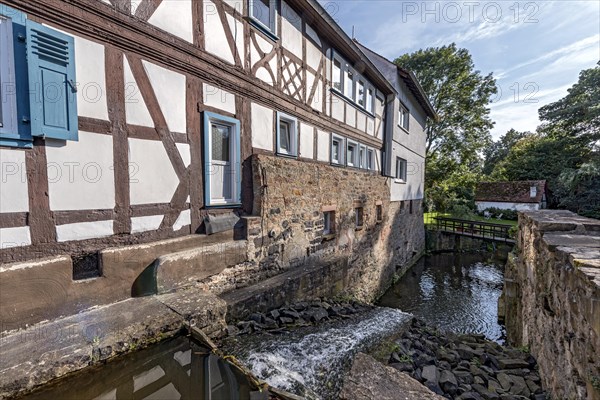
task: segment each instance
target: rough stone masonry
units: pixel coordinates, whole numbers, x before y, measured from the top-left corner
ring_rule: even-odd
[[[556,399],[600,399],[600,220],[581,217],[567,211],[545,211],[522,212],[519,216],[519,233],[516,252],[510,257],[506,267],[504,292],[501,300],[506,308],[506,324],[509,341],[513,344],[528,346],[538,361],[543,385]]]

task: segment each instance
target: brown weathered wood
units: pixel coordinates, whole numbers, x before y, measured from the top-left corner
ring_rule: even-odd
[[[105,71],[107,78],[107,96],[108,112],[111,123],[111,131],[113,138],[113,159],[115,190],[115,215],[114,230],[115,234],[131,233],[130,208],[130,185],[128,151],[128,134],[126,128],[125,95],[124,69],[123,64],[123,53],[115,47],[107,46],[105,53]]]
[[[108,121],[97,119],[79,116],[78,119],[78,127],[80,131],[84,131],[93,133],[106,134],[111,134],[111,130],[112,126],[110,121]]]
[[[114,210],[110,209],[111,210],[84,210],[62,211],[54,211],[53,215],[56,225],[71,224],[71,223],[90,222],[112,220],[115,218],[115,214]]]
[[[191,160],[189,170],[189,188],[191,216],[191,232],[197,232],[200,227],[201,223],[200,209],[204,206],[203,195],[204,180],[203,173],[202,132],[203,122],[198,107],[202,102],[203,98],[203,86],[201,80],[188,75],[186,97],[187,133],[190,146],[190,154]]]
[[[49,192],[47,170],[47,163],[44,139],[38,138],[34,138],[33,149],[26,152],[26,168],[28,188],[29,208],[30,211],[28,220],[32,244],[48,243],[56,241],[56,234],[55,225],[49,205]]]
[[[227,18],[227,14],[223,7],[223,2],[216,1],[212,3],[216,6],[219,17],[224,30],[227,41],[233,56],[235,65],[239,67],[242,67],[241,59],[238,51],[236,43]],[[243,32],[239,34],[243,35]]]
[[[13,212],[9,213],[0,213],[0,228],[5,228],[22,227],[27,226],[28,216],[28,212]]]
[[[135,17],[140,19],[146,21],[152,16],[158,7],[159,7],[163,0],[145,0],[139,4],[135,10]]]

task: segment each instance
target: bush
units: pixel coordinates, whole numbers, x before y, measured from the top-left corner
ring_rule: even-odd
[[[452,217],[453,217],[461,219],[470,219],[474,214],[473,209],[466,204],[454,204],[450,209],[449,211]]]

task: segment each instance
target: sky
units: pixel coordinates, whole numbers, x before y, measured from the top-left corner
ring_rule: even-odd
[[[600,0],[570,1],[412,1],[390,0],[319,0],[343,29],[351,36],[354,27],[354,36],[363,44],[389,59],[424,48],[441,46],[455,42],[458,47],[469,49],[476,67],[484,76],[491,72],[497,81],[498,93],[493,99],[490,116],[496,122],[491,134],[496,139],[511,128],[522,131],[534,131],[539,123],[538,108],[564,97],[571,86],[576,83],[581,70],[594,67],[600,59]]]

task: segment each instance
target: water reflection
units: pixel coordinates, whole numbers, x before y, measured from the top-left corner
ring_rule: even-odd
[[[446,253],[424,257],[398,282],[384,294],[380,301],[379,305],[401,309],[405,312],[409,312],[442,329],[462,333],[476,333],[485,334],[488,338],[503,343],[504,327],[497,323],[497,302],[502,290],[504,257],[496,255],[476,253]]]
[[[250,390],[244,377],[218,357],[186,338],[180,337],[110,362],[103,366],[94,368],[63,380],[52,386],[24,397],[28,400],[45,400],[50,399],[71,400],[167,400],[203,399],[210,400],[242,400],[250,398]]]

